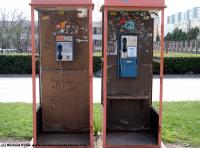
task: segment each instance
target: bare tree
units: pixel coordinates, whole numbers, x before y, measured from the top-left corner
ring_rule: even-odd
[[[24,38],[23,42],[24,40],[23,45],[24,49],[22,50],[25,51],[27,54],[29,47],[30,49],[31,43],[31,37],[30,39],[31,31],[31,24],[29,21],[28,24],[26,26],[24,33]]]
[[[23,13],[18,11],[19,10],[15,10],[9,13],[5,10],[1,10],[0,8],[0,48],[5,49],[12,48],[16,49],[20,52],[22,52],[27,51],[27,50],[30,46],[30,35],[31,27],[30,22],[26,20],[26,19],[23,15]]]
[[[9,32],[8,25],[8,20],[7,22],[8,18],[8,15],[6,11],[7,10],[0,10],[0,22],[1,20],[0,25],[0,38],[1,48],[4,49],[9,48],[9,42],[8,37],[9,39],[9,35],[8,30]]]

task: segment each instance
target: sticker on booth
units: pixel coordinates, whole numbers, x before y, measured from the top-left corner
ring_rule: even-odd
[[[128,30],[134,30],[135,28],[135,22],[131,20],[130,21],[126,21],[124,25],[123,24],[123,28],[127,29]]]

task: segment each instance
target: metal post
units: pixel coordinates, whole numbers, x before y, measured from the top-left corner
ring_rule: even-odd
[[[162,113],[163,105],[162,107],[163,103],[162,105],[163,99],[163,79],[164,75],[163,77],[164,73],[164,9],[162,9],[161,12],[161,45],[160,60],[160,97],[159,112],[159,138],[158,136],[159,147],[161,147],[162,131]]]
[[[106,118],[107,112],[107,29],[108,31],[107,26],[107,9],[105,6],[104,11],[104,19],[103,17],[104,21],[104,32],[103,43],[104,41],[103,50],[104,59],[103,62],[103,105],[104,109],[103,114],[103,147],[105,148],[106,146],[106,120],[107,116]]]
[[[94,147],[93,136],[93,45],[92,30],[92,9],[90,6],[89,11],[89,92],[90,98],[89,96],[90,112],[90,147],[92,148]]]
[[[33,101],[33,143],[35,146],[37,142],[36,137],[37,133],[36,132],[36,73],[35,58],[35,27],[34,12],[34,8],[35,7],[31,6],[31,26],[32,38],[31,42],[32,40],[32,85]]]

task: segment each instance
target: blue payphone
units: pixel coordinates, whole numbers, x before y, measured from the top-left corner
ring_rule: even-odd
[[[58,36],[56,39],[56,60],[61,62],[62,61],[73,61],[73,37],[71,36]]]
[[[138,69],[137,46],[137,35],[135,34],[126,34],[124,35],[120,35],[119,38],[119,44],[118,61],[118,69],[119,77],[122,78],[136,78],[138,74]]]

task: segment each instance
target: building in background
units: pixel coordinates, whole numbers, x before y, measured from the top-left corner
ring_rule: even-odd
[[[100,21],[98,22],[93,22],[93,51],[95,52],[103,50],[102,49],[102,22]]]
[[[160,22],[160,18],[158,17],[159,18],[155,18],[154,21],[154,40],[155,42],[158,35],[159,35],[160,38],[161,32],[161,27]]]
[[[183,31],[187,32],[189,29],[197,27],[200,28],[200,7],[194,7],[194,8],[186,10],[185,12],[179,12],[176,14],[172,14],[172,15],[167,17],[166,33],[171,32],[176,28],[182,29]]]
[[[31,52],[31,31],[30,29],[31,25],[29,21],[25,21],[23,25],[21,26],[22,28],[22,32],[20,34],[20,42],[18,43],[22,44],[22,43],[24,44],[19,46],[22,47],[23,47],[22,52]],[[97,21],[99,22],[93,22],[93,51],[95,52],[102,51],[102,21]],[[154,41],[156,41],[156,38],[158,34],[160,38],[161,31],[160,22],[160,18],[158,17],[154,19]],[[37,54],[39,51],[38,32],[38,23],[36,20],[35,25],[35,30],[36,48]],[[11,40],[6,39],[6,41],[9,41],[9,46],[4,48],[5,51],[9,49],[11,49],[15,51],[18,51],[18,49],[16,48]],[[0,37],[0,50],[2,50],[1,48],[3,47],[2,43],[2,39]],[[0,27],[2,23],[0,21]],[[23,31],[24,29],[26,32]],[[15,35],[14,33],[13,35]]]

